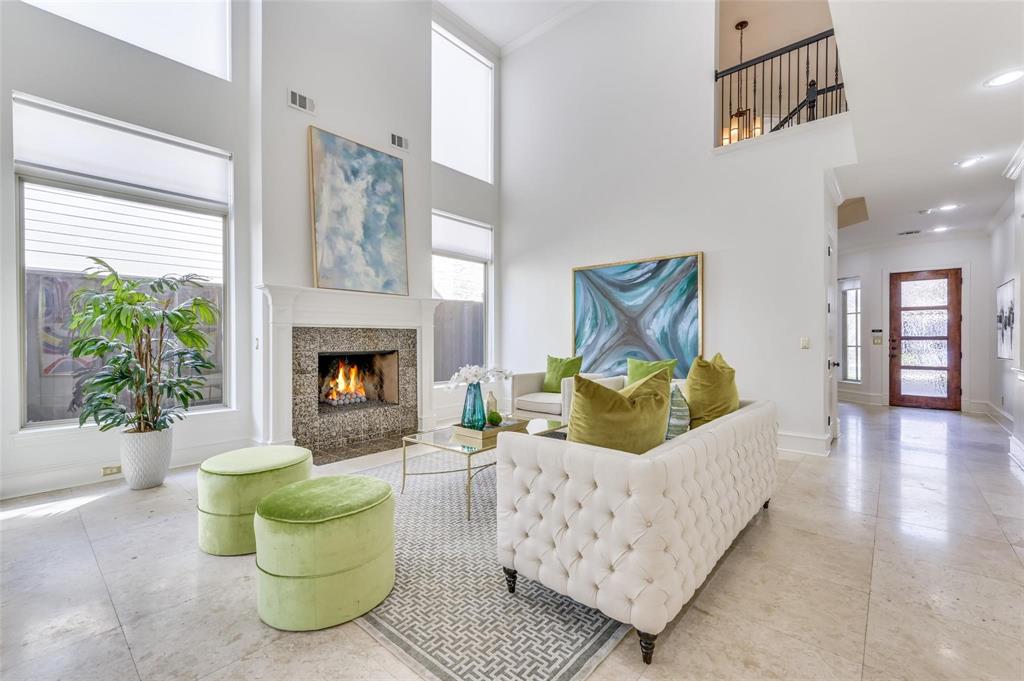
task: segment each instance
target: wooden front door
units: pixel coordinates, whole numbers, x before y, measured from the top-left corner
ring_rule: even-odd
[[[961,298],[962,278],[960,269],[895,273],[890,274],[890,290],[889,405],[956,410],[961,409]]]

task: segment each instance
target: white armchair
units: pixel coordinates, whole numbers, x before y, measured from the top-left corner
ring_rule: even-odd
[[[500,433],[497,448],[497,531],[498,559],[504,570],[509,591],[514,593],[517,576],[525,576],[638,629],[643,662],[650,664],[656,638],[700,586],[734,539],[763,505],[766,509],[776,479],[777,427],[773,402],[743,402],[740,409],[639,455],[521,433]]]
[[[513,415],[522,418],[541,418],[568,421],[568,406],[571,402],[573,382],[571,378],[563,379],[560,393],[543,392],[544,372],[515,374],[512,377],[511,395]],[[594,373],[584,373],[580,376],[594,380],[600,380],[601,375]]]

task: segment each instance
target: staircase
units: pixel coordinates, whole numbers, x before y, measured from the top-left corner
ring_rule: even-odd
[[[715,73],[717,120],[716,145],[727,145],[844,112],[848,109],[833,28]]]

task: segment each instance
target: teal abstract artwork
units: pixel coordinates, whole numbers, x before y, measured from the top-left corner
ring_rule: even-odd
[[[583,355],[583,371],[612,375],[625,375],[628,357],[646,360],[678,358],[674,377],[685,378],[691,363],[702,351],[701,306],[702,254],[695,253],[665,258],[579,268],[574,269],[574,348],[576,356]]]
[[[391,294],[408,295],[408,286],[403,163],[401,159],[311,126],[309,131],[310,193],[314,243],[314,273],[316,287]]]

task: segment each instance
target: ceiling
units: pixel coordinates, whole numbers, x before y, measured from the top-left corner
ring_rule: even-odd
[[[443,0],[442,4],[504,51],[516,46],[517,42],[530,36],[534,31],[541,30],[550,22],[555,23],[565,14],[571,12],[577,6],[588,4],[579,0]]]
[[[897,239],[936,239],[983,231],[1012,191],[1012,183],[1001,174],[1024,137],[1024,79],[1003,88],[985,88],[984,80],[1024,63],[1024,2],[861,2],[833,0],[831,8],[848,95],[859,163],[836,171],[844,197],[866,196],[870,220],[840,230],[840,247],[852,247]],[[953,203],[962,205],[957,210],[921,216],[919,210]],[[954,161],[981,155],[985,159],[968,169],[954,168]],[[899,231],[924,230],[918,237],[898,237]],[[952,228],[942,235],[928,231],[941,224]]]

